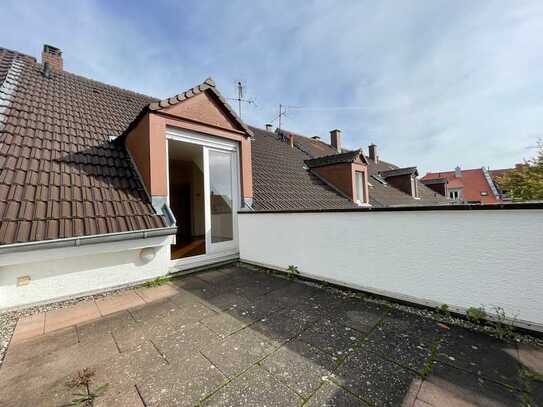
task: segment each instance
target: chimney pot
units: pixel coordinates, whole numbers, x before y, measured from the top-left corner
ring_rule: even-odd
[[[268,123],[269,124],[265,124],[265,127],[266,131],[271,132],[273,132],[273,125]]]
[[[373,144],[368,145],[369,157],[372,161],[377,163],[379,160],[377,145]]]
[[[46,44],[43,46],[42,57],[42,62],[44,65],[48,63],[50,67],[55,70],[62,71],[63,69],[63,63],[62,52],[60,49],[50,45]]]
[[[341,153],[342,149],[341,144],[341,130],[337,129],[335,129],[330,131],[330,143],[335,149],[338,153]]]
[[[458,165],[455,169],[455,177],[460,178],[462,177],[462,173],[460,165],[459,167]]]

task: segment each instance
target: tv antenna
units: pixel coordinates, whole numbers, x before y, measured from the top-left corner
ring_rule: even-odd
[[[235,98],[228,98],[228,100],[237,101],[238,103],[238,115],[241,120],[242,117],[242,103],[247,103],[248,105],[253,104],[256,106],[255,100],[251,99],[245,99],[245,86],[243,82],[242,81],[238,81],[236,85],[237,89],[237,97]]]

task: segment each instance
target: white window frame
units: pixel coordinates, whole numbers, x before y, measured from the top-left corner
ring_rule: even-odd
[[[359,205],[365,204],[367,203],[367,199],[365,187],[366,177],[366,173],[363,171],[359,171],[355,170],[355,193],[356,203]],[[360,177],[361,181],[359,184],[358,179],[358,174],[360,174]],[[359,198],[361,197],[362,199]]]
[[[172,266],[181,269],[208,264],[230,258],[239,255],[239,250],[238,211],[241,207],[240,162],[239,143],[235,141],[221,138],[180,128],[166,127],[166,159],[169,164],[169,153],[168,142],[169,140],[195,144],[203,146],[204,188],[205,218],[205,226],[206,254],[178,259],[171,259]],[[209,151],[212,150],[233,153],[232,168],[233,190],[232,189],[233,201],[233,240],[227,242],[211,243],[210,235],[211,231],[211,221],[209,187]],[[169,165],[167,165],[167,198],[168,206],[170,203],[170,182]]]

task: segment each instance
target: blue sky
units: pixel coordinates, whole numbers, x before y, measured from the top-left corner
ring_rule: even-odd
[[[328,139],[328,131],[335,128],[342,129],[346,147],[365,147],[371,142],[378,144],[381,157],[403,166],[417,165],[420,172],[451,169],[459,164],[464,168],[487,166],[493,168],[506,167],[534,155],[533,147],[543,134],[543,2],[539,1],[323,1],[157,1],[153,2],[87,1],[3,1],[1,5],[0,45],[39,57],[43,42],[62,48],[66,70],[115,85],[158,97],[171,96],[212,76],[225,96],[234,96],[236,81],[245,81],[247,97],[256,100],[256,105],[245,106],[244,119],[249,123],[261,127],[277,116],[279,104],[300,107],[287,109],[283,128]]]

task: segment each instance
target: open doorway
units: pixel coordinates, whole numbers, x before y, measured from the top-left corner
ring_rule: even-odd
[[[178,230],[175,241],[171,248],[171,259],[177,259],[206,254],[205,233],[205,216],[203,146],[179,141],[168,140],[169,189],[169,205],[176,219]]]

